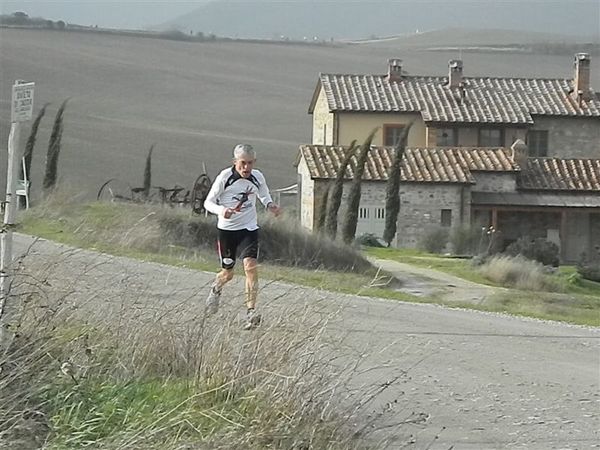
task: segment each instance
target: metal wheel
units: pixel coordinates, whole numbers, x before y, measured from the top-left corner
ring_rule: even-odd
[[[105,182],[100,188],[97,194],[97,200],[102,201],[132,201],[131,194],[131,188],[128,184],[121,181],[115,178],[112,178]]]
[[[193,213],[197,214],[201,214],[205,212],[204,206],[204,202],[210,190],[212,183],[210,179],[207,174],[203,173],[196,180],[193,187],[191,194],[191,205]]]

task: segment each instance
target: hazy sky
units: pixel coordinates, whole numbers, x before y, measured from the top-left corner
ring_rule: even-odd
[[[122,0],[0,0],[0,12],[4,14],[22,10],[30,15],[85,25],[97,25],[103,27],[128,28],[142,28],[164,23],[198,8],[210,0],[176,0],[172,1]],[[590,30],[590,22],[593,29],[596,22],[600,31],[600,0],[422,0],[425,8],[437,3],[447,7],[453,3],[457,5],[484,3],[506,6],[514,9],[516,16],[524,4],[528,4],[530,10],[538,7],[544,10],[546,17],[563,15],[566,7],[573,11],[585,6],[581,11],[585,11],[587,25],[585,30],[581,30],[582,34],[598,34],[598,30]],[[380,3],[393,1],[397,3],[402,3],[410,0],[264,0],[265,3],[307,3],[312,2],[346,5],[350,3]],[[232,3],[246,3],[253,0],[226,0]],[[562,33],[553,25],[551,30],[535,30]],[[595,17],[589,17],[589,10],[598,11]],[[571,27],[571,31],[561,30],[570,35],[575,28]],[[554,23],[560,23],[560,17],[555,17]],[[457,26],[467,26],[465,23]]]

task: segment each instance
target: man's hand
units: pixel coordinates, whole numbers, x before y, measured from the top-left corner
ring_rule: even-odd
[[[278,217],[282,212],[282,208],[276,204],[272,202],[267,205],[267,210],[272,213],[275,217]]]
[[[236,211],[234,209],[230,208],[226,208],[223,212],[223,214],[224,218],[228,219],[231,218],[232,215],[235,214]]]

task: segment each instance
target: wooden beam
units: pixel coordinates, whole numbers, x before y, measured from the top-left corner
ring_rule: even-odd
[[[518,206],[502,206],[472,205],[471,207],[472,211],[491,211],[495,210],[500,211],[512,211],[535,212],[557,213],[563,210],[588,211],[594,213],[600,213],[600,208],[596,207],[566,207],[548,206],[544,207],[536,206],[538,207]]]
[[[492,227],[495,229],[493,230],[498,230],[498,211],[496,208],[492,208]]]

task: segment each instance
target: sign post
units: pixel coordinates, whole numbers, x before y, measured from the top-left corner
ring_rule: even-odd
[[[17,202],[16,191],[16,184],[18,164],[21,159],[19,142],[21,123],[32,119],[34,83],[26,83],[18,79],[13,86],[12,90],[11,113],[11,126],[8,144],[8,159],[6,193],[6,199],[4,203],[4,221],[0,233],[0,333],[3,333],[2,318],[5,312],[6,303],[10,288],[10,267],[12,263],[12,243],[15,211]]]

